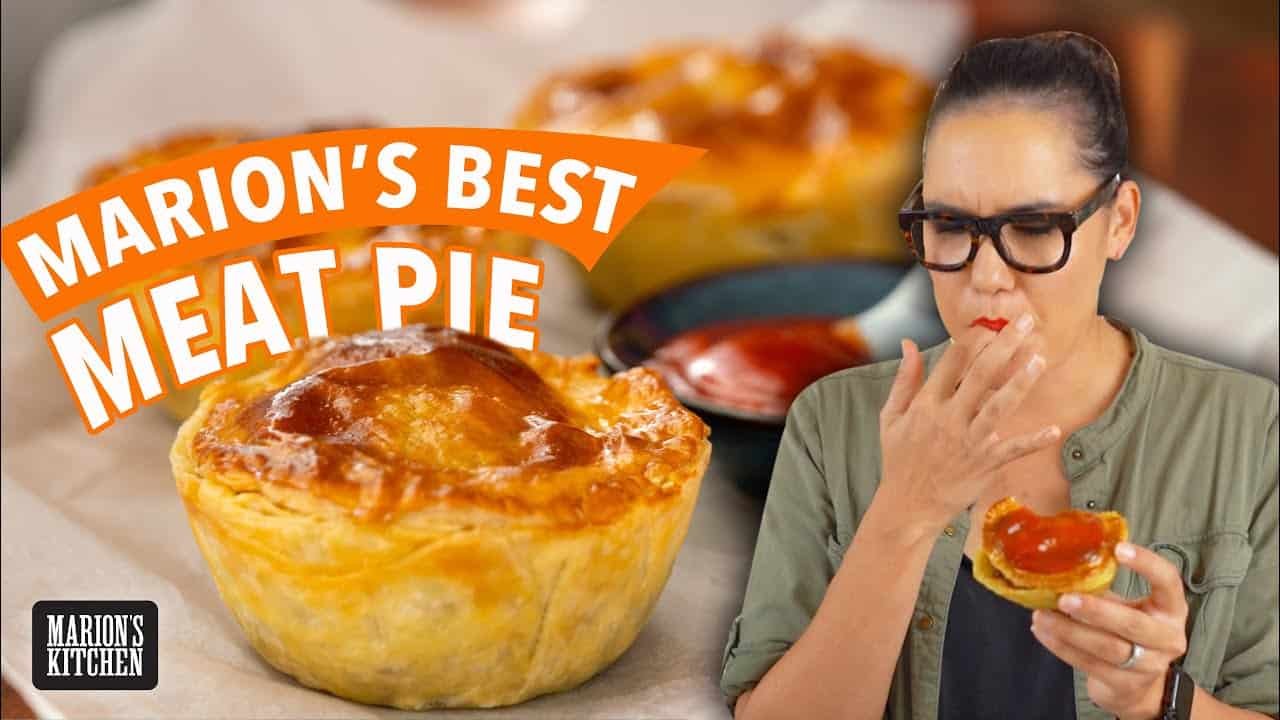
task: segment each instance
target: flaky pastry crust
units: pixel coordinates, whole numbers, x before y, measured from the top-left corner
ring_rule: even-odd
[[[587,277],[594,295],[615,308],[670,283],[706,272],[785,259],[844,255],[903,261],[909,255],[893,220],[919,166],[920,135],[931,92],[927,84],[907,71],[849,46],[816,44],[776,34],[740,48],[700,43],[658,49],[555,74],[536,87],[513,119],[518,127],[638,138],[708,148],[708,153],[660,192],[633,218]]]
[[[675,400],[655,373],[639,368],[604,379],[593,357],[565,358],[510,349],[480,337],[422,325],[312,342],[256,376],[212,384],[180,431],[171,455],[178,489],[221,595],[257,651],[273,665],[307,685],[362,702],[406,708],[500,706],[578,685],[617,658],[635,639],[666,581],[689,522],[710,451],[707,426]]]

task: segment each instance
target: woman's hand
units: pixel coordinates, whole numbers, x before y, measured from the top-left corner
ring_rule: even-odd
[[[1156,718],[1160,712],[1165,682],[1170,664],[1186,652],[1185,630],[1188,611],[1179,571],[1170,563],[1150,550],[1128,543],[1120,543],[1115,553],[1119,562],[1146,578],[1151,586],[1150,596],[1132,602],[1116,596],[1063,595],[1059,602],[1060,612],[1038,611],[1033,615],[1032,632],[1043,645],[1059,658],[1088,676],[1088,693],[1094,704],[1123,720]],[[1130,657],[1136,643],[1142,647],[1141,655],[1128,669],[1121,667]]]
[[[993,336],[989,329],[975,328],[950,345],[925,382],[923,358],[914,343],[903,341],[903,358],[889,396],[880,414],[882,481],[876,498],[904,510],[902,515],[939,527],[974,503],[1002,465],[1053,444],[1062,433],[1059,427],[1050,425],[1028,434],[1001,439],[995,428],[1019,406],[1045,367],[1045,358],[1032,350],[1038,343],[1032,316],[1028,313]],[[1020,361],[1010,376],[1009,365],[1016,355]]]

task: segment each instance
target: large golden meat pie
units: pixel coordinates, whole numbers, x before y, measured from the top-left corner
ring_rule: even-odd
[[[307,246],[335,247],[340,269],[325,276],[325,295],[330,334],[349,334],[378,327],[371,253],[374,242],[413,243],[426,249],[436,260],[439,287],[447,287],[451,265],[442,259],[446,247],[462,247],[474,252],[473,268],[484,268],[491,253],[522,256],[530,252],[533,241],[517,234],[474,227],[430,226],[399,226],[376,228],[349,228],[306,236],[287,238],[211,257],[151,278],[130,288],[135,295],[162,280],[195,272],[202,295],[183,306],[183,314],[205,313],[211,334],[192,343],[193,354],[222,345],[223,326],[220,272],[225,261],[250,257],[256,261],[287,333],[292,337],[306,336],[304,312],[296,277],[277,275],[272,258],[274,252]],[[88,185],[100,184],[118,176],[195,153],[262,137],[244,129],[178,132],[155,143],[136,148],[124,158],[92,169],[85,180]],[[176,418],[185,418],[194,408],[204,383],[198,382],[180,388],[171,377],[163,404]],[[444,304],[439,300],[405,311],[405,322],[445,323]],[[230,372],[243,378],[266,368],[272,360],[261,344],[249,348],[248,363]],[[472,294],[475,317],[483,317],[487,304],[486,272],[473,272]],[[152,313],[141,313],[142,326],[153,348],[163,344],[162,332]],[[169,373],[166,365],[159,370]]]
[[[1044,518],[1009,496],[992,505],[986,513],[982,532],[983,546],[974,563],[973,573],[976,580],[1001,597],[1031,609],[1056,609],[1059,596],[1066,593],[1099,594],[1110,588],[1118,567],[1114,554],[1115,545],[1127,540],[1128,530],[1124,517],[1113,511],[1099,513],[1071,510]]]
[[[655,51],[554,75],[535,89],[514,118],[518,127],[638,138],[706,147],[709,153],[660,192],[627,225],[586,278],[595,297],[613,308],[674,282],[714,270],[787,259],[844,255],[905,261],[908,255],[895,224],[896,211],[918,173],[922,125],[931,94],[929,86],[906,70],[847,46],[813,44],[784,36],[770,36],[743,49],[699,44]]]
[[[710,451],[707,426],[677,402],[655,372],[640,367],[605,379],[591,356],[569,358],[511,349],[490,340],[438,327],[414,325],[396,330],[311,341],[256,376],[212,383],[179,432],[170,459],[197,540],[223,599],[259,654],[304,684],[356,701],[406,708],[500,706],[578,685],[620,656],[635,639],[662,590],[686,533]]]

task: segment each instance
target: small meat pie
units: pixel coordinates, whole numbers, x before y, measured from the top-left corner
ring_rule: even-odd
[[[993,504],[986,514],[983,529],[983,549],[975,560],[973,570],[975,579],[1001,597],[1031,609],[1056,609],[1058,597],[1065,593],[1102,593],[1110,586],[1118,568],[1113,548],[1128,537],[1127,523],[1122,515],[1111,511],[1099,513],[1072,510],[1043,518],[1011,497]]]
[[[308,342],[256,376],[213,382],[179,432],[170,457],[194,535],[223,598],[254,647],[268,662],[307,685],[361,702],[407,708],[500,706],[579,685],[620,656],[637,636],[663,588],[687,529],[710,452],[707,426],[677,402],[655,372],[640,367],[605,379],[593,357],[566,358],[509,348],[487,339],[439,327],[418,326]]]
[[[908,193],[919,167],[922,129],[931,94],[930,86],[905,69],[852,46],[816,43],[776,34],[738,47],[697,42],[647,51],[556,73],[534,88],[514,118],[516,127],[636,138],[704,147],[708,153],[656,195],[626,226],[585,279],[595,298],[615,309],[681,280],[719,270],[802,258],[848,256],[903,261],[910,257],[894,222],[901,197]]]

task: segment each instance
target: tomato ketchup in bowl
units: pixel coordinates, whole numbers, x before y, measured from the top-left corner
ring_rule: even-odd
[[[869,362],[872,357],[866,343],[850,324],[841,325],[831,317],[792,317],[724,321],[682,332],[659,346],[645,365],[656,368],[664,377],[678,396],[696,398],[712,404],[770,416],[784,416],[795,397],[807,386],[819,378],[837,371]]]
[[[713,464],[747,491],[763,495],[766,490],[789,406],[804,388],[821,377],[848,367],[898,358],[900,338],[912,337],[922,349],[945,339],[946,333],[934,309],[927,274],[918,273],[911,298],[903,291],[910,266],[863,260],[832,259],[817,261],[798,261],[739,269],[702,276],[658,292],[606,318],[595,338],[596,352],[611,372],[642,365],[659,371],[680,400],[704,419],[712,429]],[[922,282],[925,295],[917,298]]]

